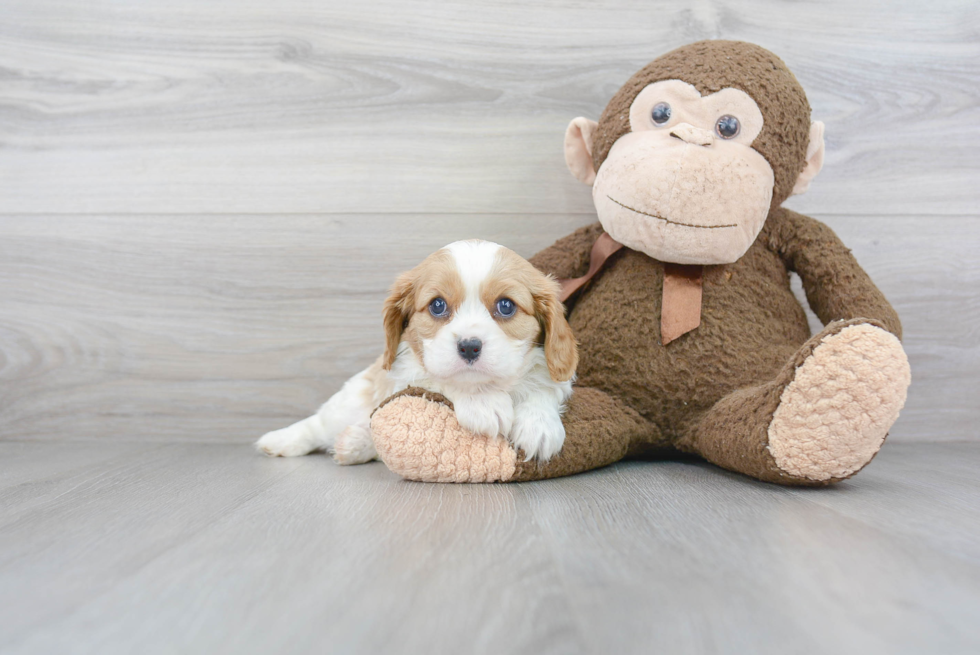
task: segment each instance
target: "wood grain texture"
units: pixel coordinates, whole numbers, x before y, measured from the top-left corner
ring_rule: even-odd
[[[138,440],[152,438],[209,441],[227,439],[245,441],[310,414],[349,377],[373,361],[383,344],[379,310],[395,276],[447,242],[468,236],[500,241],[527,256],[592,219],[580,216],[447,215],[247,216],[8,216],[0,220],[0,431],[4,438]],[[901,314],[914,377],[908,404],[892,434],[894,440],[977,439],[980,387],[980,275],[980,221],[975,217],[823,217],[851,248]]]
[[[459,216],[250,216],[7,217],[0,222],[0,279],[5,280],[0,301],[0,434],[7,437],[143,439],[153,434],[180,439],[248,439],[317,408],[349,376],[373,362],[383,346],[380,318],[381,304],[394,277],[446,243],[460,238],[481,237],[504,242],[525,253],[534,252],[584,221],[559,217]]]
[[[0,443],[0,463],[14,457],[45,463],[20,482],[16,499],[0,490],[0,648],[4,653],[452,653],[827,653],[974,653],[980,646],[975,620],[980,608],[980,483],[972,473],[980,464],[980,444],[889,444],[861,476],[828,489],[794,490],[757,482],[695,461],[623,463],[575,477],[529,484],[456,486],[405,483],[379,464],[342,468],[323,456],[271,459],[234,444],[164,444],[126,450],[109,443],[6,443]]]
[[[4,0],[0,27],[0,651],[6,653],[440,653],[975,653],[980,651],[980,482],[980,328],[980,158],[980,5],[972,0],[829,2],[746,0],[559,2],[244,0],[137,2],[125,0]],[[458,237],[492,238],[527,256],[595,217],[588,189],[571,179],[562,160],[562,134],[571,117],[596,115],[633,70],[670,48],[702,38],[741,38],[771,48],[796,72],[827,131],[827,163],[811,191],[788,204],[832,225],[901,313],[914,376],[908,404],[883,451],[861,476],[826,490],[796,490],[764,485],[696,461],[628,462],[572,478],[530,484],[468,487],[406,483],[378,464],[343,469],[321,455],[289,460],[258,457],[247,442],[310,412],[381,349],[380,306],[393,276]]]
[[[589,190],[572,179],[562,163],[562,134],[570,117],[597,116],[612,93],[637,67],[669,48],[701,38],[739,38],[763,44],[783,56],[807,89],[815,115],[828,126],[828,163],[810,192],[788,203],[833,225],[903,314],[914,382],[907,408],[892,439],[975,439],[980,391],[980,267],[977,250],[980,193],[974,179],[980,150],[980,6],[970,0],[812,3],[734,0],[679,3],[615,0],[609,3],[444,1],[343,3],[306,0],[139,3],[123,1],[8,0],[0,27],[0,439],[244,440],[307,414],[378,352],[380,302],[394,275],[457,237],[491,237],[527,255],[594,218]]]
[[[1,213],[496,212],[592,212],[589,193],[565,171],[561,143],[567,121],[578,115],[597,117],[613,92],[636,68],[671,48],[706,37],[754,41],[781,54],[807,89],[815,116],[828,124],[827,166],[809,194],[791,203],[804,212],[923,215],[978,213],[975,174],[980,146],[978,87],[980,72],[980,7],[973,0],[802,3],[761,0],[565,2],[377,1],[360,3],[286,0],[132,2],[53,0],[7,0],[0,29]]]

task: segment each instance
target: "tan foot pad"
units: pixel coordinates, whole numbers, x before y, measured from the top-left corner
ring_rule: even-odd
[[[371,421],[375,447],[382,461],[395,473],[407,479],[420,481],[466,483],[509,481],[515,474],[518,453],[503,439],[477,436],[460,427],[450,406],[421,395],[402,395],[388,401],[375,411]]]
[[[909,364],[903,348],[895,336],[873,325],[860,324],[847,327],[823,340],[796,371],[794,379],[784,390],[768,430],[768,449],[779,468],[792,475],[818,481],[846,478],[859,470],[874,457],[904,405],[910,380]]]

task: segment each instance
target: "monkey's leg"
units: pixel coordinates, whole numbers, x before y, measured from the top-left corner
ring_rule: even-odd
[[[676,446],[700,455],[719,466],[763,480],[786,485],[819,486],[845,479],[859,471],[875,456],[903,406],[910,381],[909,363],[897,338],[873,322],[857,319],[833,323],[808,341],[773,381],[759,386],[738,390],[723,398],[693,426]]]
[[[575,388],[562,421],[567,434],[562,450],[547,463],[525,462],[523,452],[515,449],[505,440],[474,435],[459,426],[448,399],[418,389],[410,389],[386,401],[372,416],[372,431],[380,459],[394,472],[408,479],[433,482],[498,482],[535,480],[563,476],[605,466],[623,458],[631,445],[650,443],[659,444],[662,440],[656,427],[631,409],[600,391],[587,388]]]

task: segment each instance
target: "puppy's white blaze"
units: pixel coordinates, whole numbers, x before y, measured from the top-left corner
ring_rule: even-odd
[[[467,302],[473,300],[478,303],[480,299],[480,288],[482,284],[489,276],[496,261],[497,253],[502,247],[494,242],[475,240],[465,240],[452,243],[445,247],[452,255],[466,291]]]
[[[475,372],[484,371],[492,375],[498,355],[493,343],[504,335],[481,300],[481,287],[489,276],[496,262],[497,254],[501,247],[493,242],[468,240],[455,242],[446,247],[452,256],[465,290],[465,300],[456,310],[452,319],[445,330],[452,339],[453,354],[459,359],[456,353],[456,341],[475,338],[484,342],[481,354],[474,364],[464,365],[464,369],[469,368]]]

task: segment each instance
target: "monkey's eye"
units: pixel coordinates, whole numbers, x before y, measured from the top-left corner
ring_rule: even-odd
[[[654,106],[651,112],[651,117],[654,123],[658,125],[662,125],[670,119],[671,115],[671,109],[669,104],[662,102]]]
[[[736,117],[729,115],[724,115],[716,122],[716,131],[719,136],[725,139],[730,139],[736,136],[740,130],[740,123]]]
[[[499,315],[504,318],[511,318],[515,313],[517,308],[515,303],[508,298],[500,298],[496,304],[496,310]]]
[[[431,315],[438,318],[445,317],[448,313],[448,306],[445,300],[440,297],[438,297],[431,301],[428,307]]]

